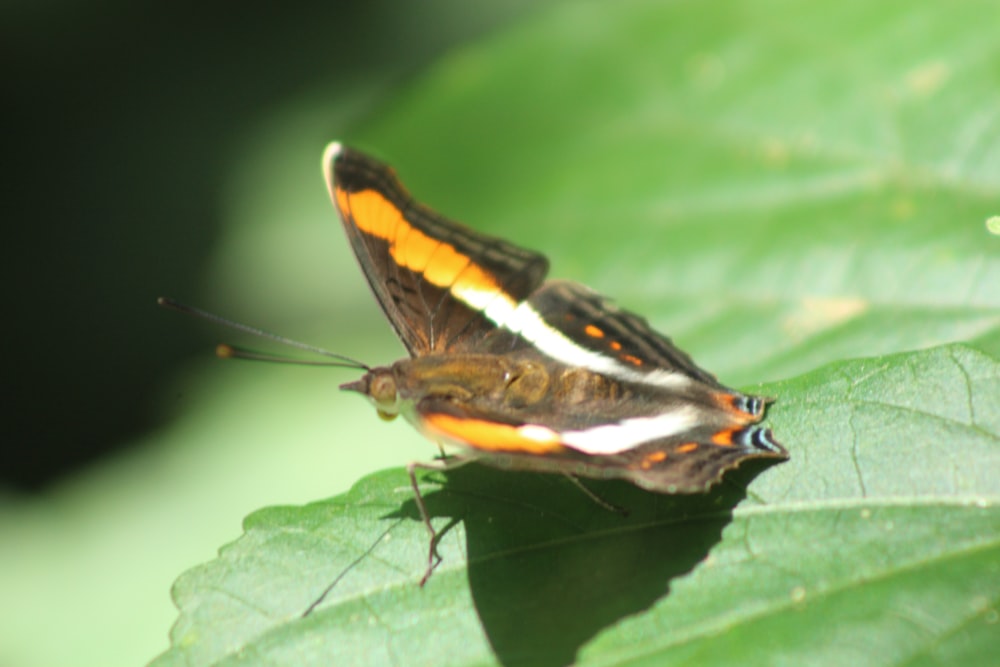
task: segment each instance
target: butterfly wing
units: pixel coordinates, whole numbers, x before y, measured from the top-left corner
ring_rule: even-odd
[[[496,328],[519,341],[506,355],[513,379],[502,394],[475,392],[442,396],[429,393],[415,403],[421,429],[438,439],[467,448],[467,454],[485,462],[512,468],[561,471],[584,476],[625,478],[648,489],[671,493],[702,491],[744,460],[755,458],[785,459],[788,453],[760,423],[768,400],[725,387],[640,317],[615,306],[605,298],[578,284],[552,280],[541,287]],[[449,379],[448,387],[477,372],[473,366]]]
[[[549,329],[560,332],[565,339],[590,352],[611,359],[637,377],[648,377],[670,373],[686,377],[710,386],[721,387],[713,375],[697,366],[688,354],[677,348],[670,339],[653,329],[644,318],[620,308],[613,302],[583,285],[567,281],[549,281],[530,298],[530,306]]]
[[[609,421],[577,427],[567,425],[565,416],[560,426],[549,419],[532,419],[529,411],[505,409],[428,396],[416,405],[422,430],[435,439],[461,447],[464,452],[461,456],[506,469],[558,472],[595,478],[618,478],[628,480],[646,489],[664,493],[701,493],[718,481],[726,471],[737,467],[746,460],[759,458],[777,460],[787,459],[787,451],[774,440],[769,429],[753,425],[736,425],[721,412],[694,415],[681,408],[672,413],[668,409],[645,417],[622,418],[616,415],[592,415]],[[696,416],[698,421],[688,422],[689,416]]]
[[[443,217],[413,200],[389,167],[361,153],[333,143],[324,155],[324,167],[329,189],[355,254],[370,286],[392,326],[412,356],[475,349],[484,336],[495,331],[497,317],[530,295],[543,280],[549,265],[544,256],[476,232]]]
[[[373,372],[393,375],[402,399],[413,404],[411,419],[430,437],[464,447],[465,455],[506,468],[565,472],[576,475],[625,478],[648,489],[670,493],[703,491],[726,471],[751,458],[787,459],[786,450],[760,425],[767,400],[727,388],[643,320],[579,284],[561,281],[542,282],[549,266],[544,256],[466,229],[414,201],[387,166],[335,143],[326,150],[325,165],[330,192],[366,278],[393,327],[415,359]],[[371,394],[367,380],[346,387]]]

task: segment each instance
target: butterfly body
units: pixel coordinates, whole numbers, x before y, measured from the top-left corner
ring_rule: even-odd
[[[666,493],[699,493],[718,481],[725,471],[750,458],[785,459],[788,453],[760,423],[769,399],[747,395],[724,386],[642,318],[624,310],[581,284],[544,279],[549,266],[545,256],[466,228],[414,201],[387,166],[357,151],[333,143],[324,157],[328,186],[358,260],[377,299],[411,357],[374,370],[342,388],[367,395],[382,416],[403,415],[431,439],[453,448],[458,458],[508,469],[554,472],[594,478],[623,478],[649,490]]]

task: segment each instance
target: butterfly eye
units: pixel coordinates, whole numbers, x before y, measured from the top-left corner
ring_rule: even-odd
[[[394,416],[398,413],[398,396],[397,385],[395,379],[390,372],[378,373],[371,378],[367,393],[375,405],[380,415],[385,419]]]

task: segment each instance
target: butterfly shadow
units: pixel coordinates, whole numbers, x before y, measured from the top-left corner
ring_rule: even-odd
[[[465,534],[470,589],[482,626],[499,662],[504,665],[564,665],[574,663],[579,648],[603,629],[629,616],[642,612],[669,594],[672,580],[691,571],[719,541],[736,505],[746,496],[746,484],[766,466],[750,461],[707,494],[672,496],[646,492],[624,482],[583,480],[588,488],[603,498],[628,510],[627,517],[597,505],[565,478],[555,475],[508,472],[472,465],[448,472],[442,489],[424,496],[431,517],[449,517],[448,531],[460,522]],[[415,507],[405,505],[401,514],[417,516]]]

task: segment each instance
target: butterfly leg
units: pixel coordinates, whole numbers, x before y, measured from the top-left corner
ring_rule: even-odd
[[[420,469],[443,472],[463,466],[475,460],[474,458],[459,458],[454,457],[438,459],[430,462],[410,462],[406,468],[414,493],[415,499],[422,521],[428,532],[430,537],[427,568],[420,582],[420,587],[424,586],[442,559],[437,550],[437,544],[439,536],[433,527],[416,478],[416,470]]]
[[[629,510],[606,500],[596,493],[588,488],[575,476],[569,473],[563,473],[563,475],[594,502],[606,510],[627,517],[629,514]]]

